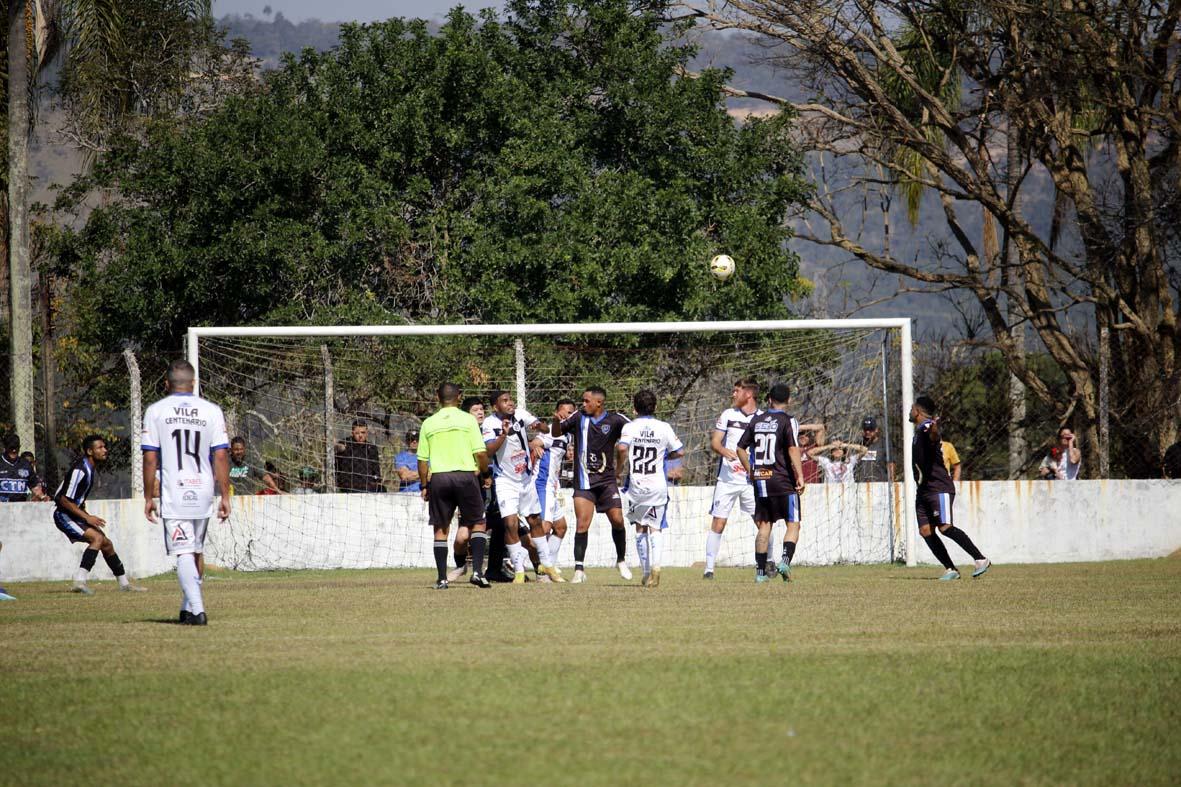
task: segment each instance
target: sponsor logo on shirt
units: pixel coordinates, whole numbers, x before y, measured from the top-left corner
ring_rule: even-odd
[[[198,497],[197,493],[191,490],[189,490],[183,494],[182,498],[183,502],[194,503],[197,501]]]

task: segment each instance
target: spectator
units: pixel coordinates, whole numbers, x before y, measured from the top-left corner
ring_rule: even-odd
[[[249,465],[247,461],[247,448],[245,439],[239,435],[231,439],[230,450],[230,468],[229,472],[231,487],[234,495],[251,495],[257,493],[262,486],[262,476],[257,469]]]
[[[1039,477],[1044,480],[1077,480],[1081,465],[1081,451],[1076,445],[1076,439],[1070,427],[1062,426],[1058,431],[1057,444],[1050,448],[1038,469]]]
[[[37,476],[34,467],[20,453],[20,437],[14,433],[9,433],[3,440],[4,451],[0,458],[0,502],[18,502],[47,500],[41,479]]]
[[[954,445],[946,440],[942,440],[941,446],[944,465],[950,474],[955,485],[958,488],[961,478],[961,468],[962,462]]]
[[[368,427],[366,420],[358,419],[353,422],[350,437],[337,444],[336,457],[336,482],[339,491],[347,493],[368,492],[386,492],[381,477],[379,453],[375,445],[367,443]]]
[[[821,483],[820,466],[815,457],[816,447],[816,439],[812,431],[800,431],[799,445],[801,453],[801,466],[805,483],[810,484]]]
[[[277,466],[271,461],[265,461],[265,471],[262,478],[263,483],[257,494],[262,495],[267,495],[284,494],[288,492],[288,482],[285,474],[279,470]]]
[[[419,433],[417,429],[413,429],[406,432],[405,437],[405,449],[395,457],[395,471],[399,479],[399,492],[406,492],[419,493],[421,489],[417,468],[417,453],[419,441]]]
[[[305,466],[300,469],[298,473],[298,485],[292,494],[303,495],[319,493],[317,486],[318,482],[318,477],[316,472],[312,467]]]
[[[861,444],[866,450],[859,458],[854,469],[855,481],[860,482],[894,481],[895,465],[893,461],[887,462],[885,446],[877,420],[871,416],[866,416],[862,422],[862,437]]]
[[[37,471],[37,463],[35,455],[30,451],[24,451],[19,455],[24,459],[25,459],[32,468],[35,474]]]
[[[824,474],[824,483],[853,483],[856,466],[868,450],[865,446],[846,442],[836,441],[815,448],[811,451]],[[831,458],[820,455],[825,451],[829,451]]]

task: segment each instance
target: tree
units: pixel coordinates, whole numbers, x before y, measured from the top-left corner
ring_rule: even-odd
[[[1123,429],[1145,431],[1158,457],[1176,438],[1181,405],[1178,269],[1176,250],[1177,183],[1181,172],[1181,73],[1177,29],[1181,4],[1150,1],[1020,3],[1006,0],[848,0],[844,2],[735,0],[723,7],[689,4],[693,15],[711,25],[748,30],[789,45],[783,65],[812,89],[816,99],[805,104],[776,100],[804,113],[801,123],[826,155],[859,159],[863,186],[908,179],[938,194],[942,224],[952,242],[939,254],[911,261],[859,241],[849,215],[823,186],[809,205],[814,221],[806,239],[841,250],[875,269],[902,275],[934,289],[958,289],[971,293],[991,327],[991,340],[1014,374],[1041,403],[1053,407],[1061,422],[1073,421],[1090,446],[1087,471],[1094,473],[1099,422],[1095,337],[1078,323],[1110,328],[1115,414]],[[1051,227],[1036,226],[1014,203],[1022,181],[1045,177],[1057,196],[1056,220]],[[1063,401],[1027,361],[1011,328],[1028,324],[1069,385]],[[998,254],[983,253],[984,238],[965,230],[965,205],[981,210],[1002,230],[1007,247]],[[935,68],[937,85],[962,84],[955,103],[924,81]],[[1152,473],[1152,456],[1126,470],[1134,476]],[[899,149],[922,162],[918,169],[899,166]],[[902,85],[911,105],[898,100]]]
[[[724,112],[721,72],[690,80],[677,76],[691,52],[662,42],[663,3],[639,5],[617,1],[512,6],[505,20],[454,11],[435,36],[419,21],[345,26],[337,50],[286,58],[282,68],[198,122],[154,122],[143,139],[122,137],[61,203],[67,210],[94,189],[109,190],[111,202],[92,211],[81,231],[65,233],[59,249],[62,265],[77,272],[70,299],[85,340],[111,350],[129,341],[149,350],[176,350],[188,325],[309,322],[657,320],[787,316],[786,298],[801,288],[781,217],[806,194],[787,116],[739,124]],[[742,273],[723,288],[708,275],[706,261],[721,248],[739,259]]]

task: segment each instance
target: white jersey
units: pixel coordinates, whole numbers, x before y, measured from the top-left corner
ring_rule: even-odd
[[[824,456],[816,456],[815,460],[824,473],[826,483],[842,483],[851,484],[854,480],[854,469],[860,457],[855,454],[845,460],[839,462]]]
[[[161,513],[164,518],[193,520],[209,518],[212,514],[215,491],[215,479],[212,463],[213,452],[219,449],[229,449],[229,444],[223,412],[218,405],[194,395],[177,393],[170,395],[148,407],[143,419],[142,446],[143,451],[155,451],[159,453]]]
[[[739,441],[753,417],[763,411],[756,409],[753,413],[747,414],[736,408],[729,408],[720,414],[714,427],[715,431],[724,433],[722,443],[725,448],[736,452]],[[734,484],[749,484],[747,474],[738,458],[728,460],[723,457],[719,456],[718,482]]]
[[[515,433],[504,441],[492,457],[494,476],[519,482],[532,473],[532,465],[529,448],[529,428],[539,420],[523,408],[518,408],[512,417],[504,419],[494,411],[484,419],[481,429],[485,444],[494,441],[504,430],[505,422],[511,420]]]
[[[629,465],[629,476],[626,489],[629,501],[633,506],[646,505],[664,505],[668,499],[668,488],[664,464],[667,454],[683,451],[683,446],[670,424],[650,416],[642,416],[623,425],[618,445],[628,447]]]
[[[566,457],[566,453],[569,445],[569,435],[554,437],[547,431],[543,431],[539,436],[543,443],[544,451],[536,470],[536,482],[539,488],[543,485],[556,490],[560,487],[561,469]]]

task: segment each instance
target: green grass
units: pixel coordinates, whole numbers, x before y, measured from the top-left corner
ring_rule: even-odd
[[[464,584],[441,594],[430,589],[430,572],[388,571],[218,574],[204,584],[211,623],[204,629],[172,625],[180,597],[173,578],[149,579],[147,594],[121,594],[104,582],[90,599],[66,593],[68,583],[8,584],[18,602],[0,604],[0,784],[68,784],[91,780],[117,784],[666,784],[807,783],[1176,784],[1181,763],[1181,559],[1092,564],[995,567],[983,580],[937,583],[933,568],[873,567],[798,568],[794,583],[752,584],[750,571],[722,569],[715,583],[703,583],[698,570],[669,570],[656,591],[624,584],[609,570],[594,570],[588,586],[498,586],[483,592]]]

